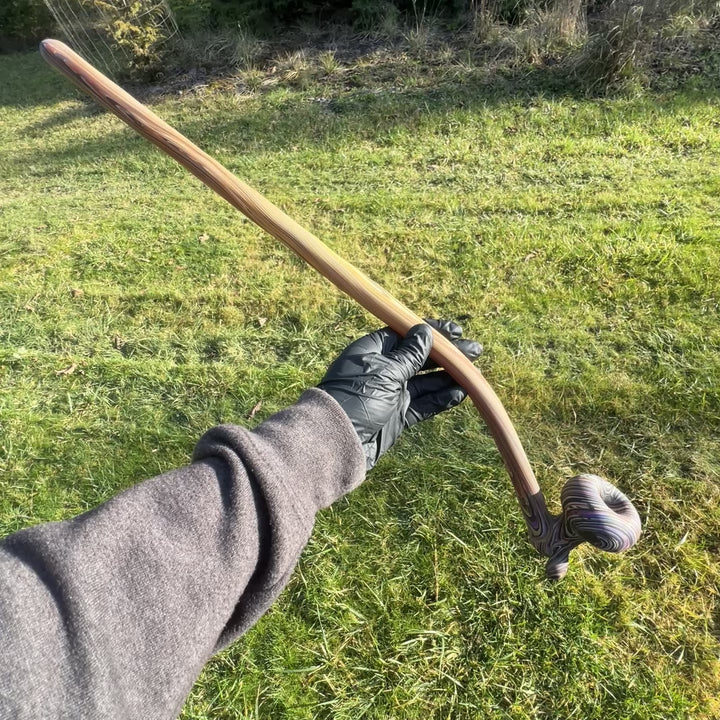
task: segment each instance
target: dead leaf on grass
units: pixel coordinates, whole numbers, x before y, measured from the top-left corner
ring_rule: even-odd
[[[60,376],[63,375],[71,375],[76,371],[78,367],[78,363],[73,363],[68,367],[58,371],[56,371],[56,375]]]

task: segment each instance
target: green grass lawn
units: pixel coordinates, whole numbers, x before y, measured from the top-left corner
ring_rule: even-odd
[[[603,718],[716,718],[720,716],[720,490],[720,93],[699,80],[679,90],[591,100],[535,82],[493,81],[472,66],[407,64],[402,72],[359,64],[350,72],[270,85],[256,94],[206,90],[154,101],[154,110],[424,316],[465,317],[466,333],[484,342],[483,370],[513,419],[553,510],[564,478],[587,470],[608,477],[633,499],[646,525],[639,545],[624,556],[608,556],[586,546],[574,553],[568,577],[554,586],[544,580],[544,562],[530,547],[516,500],[496,449],[477,414],[469,404],[408,433],[355,493],[322,514],[290,587],[256,629],[210,663],[194,688],[182,718],[362,718]],[[35,55],[0,56],[0,532],[78,514],[145,477],[186,463],[199,434],[217,422],[257,423],[317,382],[340,348],[378,323],[180,168],[108,114],[101,113]]]

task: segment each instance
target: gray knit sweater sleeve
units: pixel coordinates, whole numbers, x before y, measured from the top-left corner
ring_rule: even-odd
[[[321,390],[308,390],[295,405],[275,415],[251,432],[230,424],[210,430],[197,444],[193,464],[140,483],[87,513],[64,522],[44,524],[17,532],[0,543],[0,719],[176,718],[202,666],[216,652],[249,628],[266,610],[286,584],[311,531],[316,512],[357,486],[364,477],[365,458],[350,421],[337,403]]]

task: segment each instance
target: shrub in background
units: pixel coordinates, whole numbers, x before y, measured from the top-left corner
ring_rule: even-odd
[[[180,30],[185,32],[192,31],[201,31],[212,27],[211,19],[213,15],[212,8],[213,0],[167,0],[170,8],[174,15]]]
[[[597,89],[605,89],[635,75],[641,66],[640,54],[643,48],[642,40],[646,30],[646,25],[643,21],[643,6],[625,2],[623,7],[611,7],[612,12],[608,13],[602,22],[602,26],[590,36],[586,44],[571,61],[575,75],[579,78],[586,89],[591,92]]]
[[[196,67],[226,71],[259,69],[260,59],[268,45],[280,45],[301,27],[337,25],[373,32],[388,42],[400,41],[420,55],[450,31],[464,30],[447,41],[453,45],[462,44],[469,57],[502,59],[507,68],[529,64],[560,64],[565,76],[572,76],[592,92],[602,91],[647,73],[698,72],[705,58],[710,57],[720,43],[720,2],[716,0],[167,0],[172,15],[163,21],[156,13],[146,11],[149,6],[159,7],[166,0],[69,0],[84,12],[89,8],[105,15],[80,28],[76,38],[82,51],[82,33],[101,32],[128,62],[134,74],[151,75],[154,68],[187,69]],[[0,0],[0,50],[29,46],[52,31],[52,19],[42,0]],[[175,31],[173,16],[182,32],[169,43],[163,44]],[[64,27],[61,17],[56,13],[57,24]],[[256,37],[273,38],[261,43]]]
[[[181,34],[169,43],[166,62],[170,69],[190,70],[195,68],[207,72],[231,73],[240,70],[253,70],[265,47],[265,43],[256,38],[254,34],[241,26],[233,30],[225,28],[213,30],[208,29],[199,31],[191,35]]]
[[[172,31],[166,24],[165,10],[162,5],[134,0],[128,3],[123,0],[91,0],[92,6],[99,11],[103,27],[111,42],[119,48],[127,59],[129,70],[142,73],[152,69],[160,60],[160,46]]]
[[[679,54],[694,55],[693,49],[699,50],[707,38],[717,37],[720,18],[720,4],[715,0],[607,0],[593,3],[592,31],[583,47],[569,59],[570,68],[588,92],[605,91],[630,79],[643,80],[643,75],[654,66],[672,65],[672,59]]]
[[[34,46],[42,39],[52,34],[54,23],[52,16],[42,0],[0,0],[0,52],[5,52],[24,49]]]
[[[264,30],[277,25],[291,26],[303,21],[330,22],[353,25],[363,29],[377,28],[389,17],[442,17],[446,19],[465,16],[474,0],[197,0],[168,0],[181,29],[193,30],[236,26],[238,24],[258,30]],[[499,16],[504,19],[514,14],[520,15],[519,7],[532,4],[531,0],[498,0]]]

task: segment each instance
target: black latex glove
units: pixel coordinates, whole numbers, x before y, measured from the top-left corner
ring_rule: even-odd
[[[349,345],[330,367],[319,387],[333,397],[343,407],[358,434],[366,456],[366,469],[372,468],[380,457],[394,444],[402,430],[461,403],[467,394],[444,370],[417,375],[420,371],[438,367],[428,357],[432,344],[432,334],[428,324],[440,331],[470,359],[475,360],[483,350],[479,343],[461,338],[462,328],[453,322],[442,320],[427,320],[428,325],[420,324],[412,327],[404,339],[388,328],[384,328],[361,338]]]

